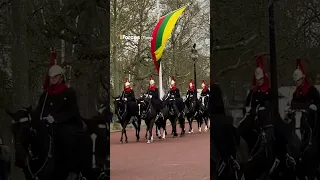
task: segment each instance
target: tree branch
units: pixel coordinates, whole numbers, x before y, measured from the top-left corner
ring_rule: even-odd
[[[241,54],[241,55],[238,59],[237,63],[235,65],[229,66],[225,68],[220,70],[216,75],[217,77],[220,76],[221,76],[229,72],[243,67],[247,65],[253,60],[257,58],[257,57],[262,55],[263,56],[269,55],[269,53],[260,53],[253,55],[251,59],[247,60],[248,61],[241,62],[241,56],[242,56],[247,53],[250,52],[252,52],[252,49],[248,50]]]
[[[215,46],[213,49],[213,51],[217,51],[226,50],[234,49],[238,47],[242,47],[247,45],[249,43],[254,40],[258,37],[257,34],[255,34],[248,39],[247,40],[238,42],[238,43],[226,45],[220,46]]]

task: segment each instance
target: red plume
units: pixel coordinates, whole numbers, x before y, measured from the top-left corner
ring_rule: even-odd
[[[304,79],[304,83],[302,87],[297,87],[296,92],[294,93],[299,94],[300,92],[304,95],[306,95],[307,94],[309,89],[311,86],[311,85],[308,81],[306,77],[306,74],[304,69],[302,65],[302,62],[300,58],[297,58],[296,63],[296,69],[298,69],[303,73],[305,77]]]
[[[264,69],[264,65],[262,56],[258,56],[258,57],[256,61],[256,67],[260,67],[263,71]]]
[[[131,90],[131,87],[126,88],[125,84],[127,83],[125,82],[129,82],[129,80],[127,76],[124,84],[124,89],[126,92]]]
[[[54,50],[52,53],[51,51],[51,55],[49,64],[49,68],[53,66],[54,65],[56,65],[56,60],[57,54]],[[50,84],[50,77],[48,75],[47,73],[43,87],[44,90],[47,90]]]
[[[175,81],[174,75],[173,77],[172,75],[171,79]]]
[[[189,91],[194,91],[195,85],[194,87],[194,83],[192,79],[190,79],[190,82],[188,88]],[[190,84],[191,82],[192,86],[190,88]]]
[[[204,89],[203,87],[202,92],[206,92],[208,90],[207,86],[205,82],[205,80],[202,80],[203,85],[204,83]]]
[[[301,70],[301,71],[305,76],[305,71],[302,65],[302,62],[300,58],[297,58],[296,64],[296,68],[300,70]]]
[[[149,89],[150,91],[154,91],[156,89],[156,85],[154,84],[151,88],[151,85],[149,81]],[[150,81],[154,79],[152,77],[152,76],[150,76]]]
[[[270,83],[266,73],[264,69],[263,57],[261,55],[257,57],[256,62],[256,68],[261,68],[263,72],[264,76],[263,79],[264,77],[264,83],[260,88],[261,91],[263,92],[267,92],[270,87]],[[253,89],[254,91],[257,90],[257,82],[255,77],[255,73],[253,76]]]

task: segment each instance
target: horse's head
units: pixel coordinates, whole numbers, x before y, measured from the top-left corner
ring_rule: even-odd
[[[150,103],[151,103],[151,98],[146,94],[142,94],[144,95],[141,95],[137,101],[139,114],[142,118],[145,118],[146,116],[146,112],[148,108]]]
[[[20,143],[20,137],[24,137],[26,135],[25,133],[29,132],[31,125],[31,116],[32,106],[25,108],[19,110],[14,113],[6,109],[6,113],[12,118],[12,130],[14,137],[15,143]]]
[[[291,123],[293,120],[297,125],[297,123],[301,124],[302,120],[306,120],[308,117],[308,105],[304,104],[297,103],[293,103],[289,109],[287,110],[288,118],[288,123]]]
[[[27,147],[30,142],[29,142],[31,123],[31,116],[32,106],[25,108],[19,110],[14,113],[6,109],[6,113],[12,118],[12,124],[13,142],[15,146],[16,156],[16,165],[20,167],[23,166],[24,160],[27,154]]]
[[[186,102],[187,102],[189,103],[184,103],[187,105],[188,109],[192,109],[195,108],[196,104],[196,100],[198,100],[193,96],[195,95],[191,94],[187,97]]]
[[[124,102],[125,103],[123,98],[120,96],[116,96],[118,97],[114,97],[114,102],[116,114],[118,113],[116,112],[123,110],[124,106]]]
[[[300,157],[304,151],[303,149],[301,148],[306,149],[311,145],[312,137],[312,129],[310,125],[307,120],[308,118],[308,110],[309,109],[292,107],[293,108],[288,110],[288,116],[287,123],[289,124],[290,130],[290,136],[292,137],[288,144],[288,150],[291,156],[295,158]]]

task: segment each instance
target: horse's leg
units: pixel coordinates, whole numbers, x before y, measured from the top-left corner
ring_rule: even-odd
[[[138,120],[138,135],[137,133],[138,137],[138,141],[140,138],[141,124],[141,119],[139,117]]]
[[[204,118],[205,123],[206,127],[205,125],[205,131],[209,130],[208,129],[208,117],[206,115]]]
[[[126,132],[126,127],[129,121],[130,121],[130,117],[129,119],[125,121],[123,129],[123,132],[125,136],[125,143],[128,143],[128,138]]]
[[[125,127],[123,122],[121,121],[120,120],[120,124],[122,127],[121,136],[120,141],[121,145],[123,142],[123,136]]]
[[[202,127],[201,127],[203,123],[203,117],[202,115],[199,119],[198,128],[200,133],[202,131]]]
[[[139,141],[139,129],[137,128],[139,128],[135,122],[134,120],[132,123],[135,129],[136,135],[136,141]]]
[[[155,128],[156,126],[156,135],[157,135],[160,140],[162,136],[161,135],[161,120],[163,120],[159,118],[157,122]]]
[[[175,118],[174,117],[172,126],[173,130],[173,137],[177,137],[178,136],[176,127],[177,123],[177,119]]]
[[[180,117],[179,120],[180,118],[179,122],[181,130],[180,136],[184,136],[185,134],[185,121],[184,117]]]
[[[163,130],[162,138],[164,141],[166,134],[167,136],[166,127],[166,121],[164,118],[162,122],[161,122]]]
[[[147,141],[148,137],[147,139],[147,134],[149,129],[149,125],[148,122],[147,124],[148,120],[145,120],[146,128],[145,138]]]
[[[149,144],[149,143],[153,142],[153,134],[152,129],[153,131],[153,126],[155,123],[155,119],[154,118],[150,120],[149,129],[149,135],[147,143]]]
[[[189,125],[189,133],[193,133],[192,122],[193,117],[191,115],[191,118],[188,114],[187,118]]]
[[[171,135],[175,134],[174,133],[174,121],[171,115],[169,118],[169,122],[170,121],[172,128]]]

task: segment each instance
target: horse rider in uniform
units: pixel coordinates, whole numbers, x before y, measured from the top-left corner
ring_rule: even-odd
[[[182,105],[180,105],[184,102],[183,101],[181,97],[179,89],[176,86],[176,82],[174,76],[172,76],[170,85],[170,89],[168,93],[168,97],[174,97],[176,102],[174,105],[174,109],[177,113],[178,111],[178,118],[181,115],[179,111],[179,108],[182,112],[183,110]]]
[[[191,79],[190,81],[186,95],[187,100],[191,95],[193,98],[196,98],[196,94],[195,87],[193,80]]]
[[[304,104],[308,103],[309,105],[309,109],[314,113],[319,114],[320,108],[320,97],[319,92],[315,86],[311,85],[308,81],[306,77],[306,74],[303,67],[300,59],[298,59],[297,62],[297,67],[293,74],[293,78],[296,84],[296,89],[294,93],[293,92],[292,103],[297,103]]]
[[[53,134],[55,151],[54,154],[55,163],[61,166],[54,166],[54,179],[66,179],[70,171],[71,172],[75,172],[78,170],[75,169],[78,157],[74,154],[78,151],[75,145],[75,140],[73,134],[77,129],[82,128],[82,124],[75,90],[67,87],[64,76],[64,71],[61,67],[57,65],[53,65],[49,70],[48,75],[50,78],[50,85],[45,90],[40,97],[36,110],[36,115],[42,119],[46,120],[50,124],[56,122]]]
[[[256,142],[259,135],[257,133],[263,134],[264,139],[262,144],[265,147],[271,148],[271,143],[274,139],[274,119],[272,113],[271,103],[273,98],[267,73],[265,73],[262,56],[257,57],[257,64],[254,75],[253,80],[253,87],[250,91],[246,99],[245,107],[244,111],[245,117],[238,127],[238,132],[243,138],[247,143],[250,151],[259,147],[255,147]],[[250,179],[256,176],[257,171],[254,170],[249,173],[253,176],[251,178],[247,177],[246,178]],[[266,166],[273,163],[274,162],[266,162]],[[239,138],[237,143],[240,143]],[[258,120],[255,120],[256,116]],[[267,153],[271,155],[273,153]],[[251,167],[254,169],[256,167]],[[263,132],[259,131],[263,130]]]
[[[159,91],[155,84],[155,82],[152,78],[151,76],[150,78],[148,90],[146,94],[151,98],[151,102],[157,113],[156,121],[159,117],[160,117],[164,118],[162,113],[161,110],[162,106],[162,102],[159,96]]]
[[[304,69],[301,62],[301,59],[297,59],[296,65],[296,69],[293,74],[293,78],[296,84],[296,89],[293,95],[291,103],[291,107],[294,104],[306,104],[308,105],[309,113],[310,117],[308,118],[308,122],[314,132],[312,132],[313,136],[317,136],[319,133],[320,102],[320,96],[319,92],[315,86],[311,85],[307,79],[305,70]],[[316,137],[319,145],[320,146],[320,137]],[[318,158],[318,160],[320,160],[318,156],[313,158]],[[318,177],[319,175],[319,170],[318,168]]]
[[[195,99],[197,103],[197,93],[196,92],[194,83],[192,79],[190,81],[186,95],[186,102],[189,106],[191,102],[189,100],[190,96],[193,101]],[[195,104],[197,105],[199,104]]]
[[[203,103],[203,104],[205,108],[204,110],[207,110],[208,106],[208,100],[206,103],[205,100],[206,96],[208,99],[210,95],[210,91],[207,86],[204,80],[202,80],[202,90],[200,96],[200,100],[201,102],[199,103]],[[207,125],[205,128],[205,131],[207,131],[208,127]],[[201,127],[200,130],[201,132]]]
[[[122,97],[125,102],[125,112],[128,112],[128,108],[129,110],[130,111],[134,110],[134,109],[136,102],[136,100],[134,92],[128,79],[127,77],[126,80],[124,84],[124,91],[122,93]]]

